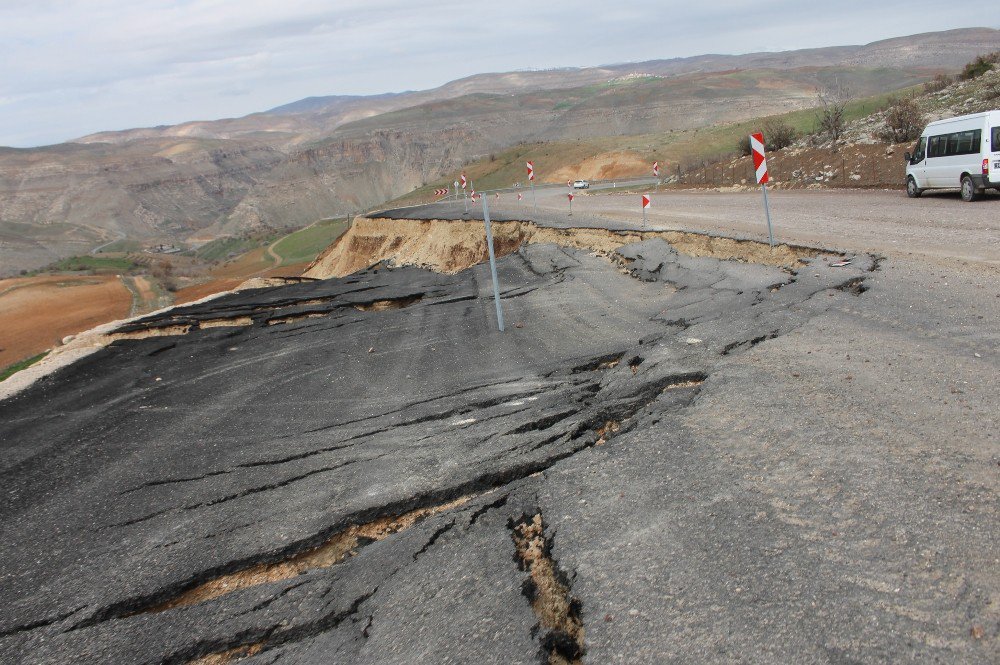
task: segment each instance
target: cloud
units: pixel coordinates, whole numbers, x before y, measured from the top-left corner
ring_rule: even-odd
[[[0,40],[4,45],[4,75],[0,79],[0,145],[30,145],[58,141],[96,131],[248,114],[308,96],[332,94],[366,94],[432,87],[479,72],[594,65],[703,54],[775,50],[867,42],[900,34],[963,26],[963,19],[938,3],[889,1],[878,3],[855,1],[810,5],[784,0],[767,3],[725,0],[693,6],[648,0],[612,6],[561,0],[494,3],[442,0],[418,3],[395,0],[271,0],[66,0],[0,4]],[[997,23],[1000,11],[979,7],[976,20]]]

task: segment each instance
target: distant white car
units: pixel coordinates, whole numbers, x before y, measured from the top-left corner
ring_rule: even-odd
[[[573,182],[573,189],[589,189],[590,185],[589,181],[585,180],[577,180]]]

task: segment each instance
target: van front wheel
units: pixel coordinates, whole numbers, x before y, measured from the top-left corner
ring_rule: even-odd
[[[969,175],[965,175],[962,179],[961,184],[961,197],[963,201],[970,202],[977,200],[978,196],[974,183]]]
[[[911,175],[907,179],[907,196],[910,198],[916,198],[921,197],[922,191],[917,185],[915,180]]]

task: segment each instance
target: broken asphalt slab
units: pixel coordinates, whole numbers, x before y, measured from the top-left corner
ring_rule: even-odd
[[[844,309],[861,307],[879,264],[867,255],[836,269],[820,258],[797,270],[681,256],[660,239],[622,247],[616,262],[548,245],[530,245],[498,262],[508,332],[496,333],[487,269],[481,265],[450,277],[416,269],[372,269],[350,277],[242,292],[131,323],[111,345],[0,403],[3,431],[0,659],[34,663],[293,662],[540,661],[634,662],[684,658],[724,662],[753,653],[755,661],[926,660],[977,661],[991,644],[953,631],[964,620],[993,612],[974,583],[914,569],[907,595],[886,600],[889,573],[912,567],[900,551],[880,552],[877,525],[864,523],[868,503],[913,499],[917,488],[857,479],[837,456],[807,455],[792,442],[824,438],[775,404],[772,419],[784,436],[761,433],[758,441],[789,464],[805,455],[842,482],[835,494],[793,465],[764,474],[767,451],[747,447],[735,405],[760,391],[745,357],[775,349]],[[931,538],[942,528],[936,522],[908,527],[910,541]],[[976,557],[991,541],[988,531],[969,543]],[[839,502],[856,494],[854,514]],[[885,477],[903,477],[882,460]]]

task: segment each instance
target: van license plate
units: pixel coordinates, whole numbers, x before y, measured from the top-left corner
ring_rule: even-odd
[[[996,169],[1000,169],[1000,161],[995,161],[993,164],[994,168]]]

